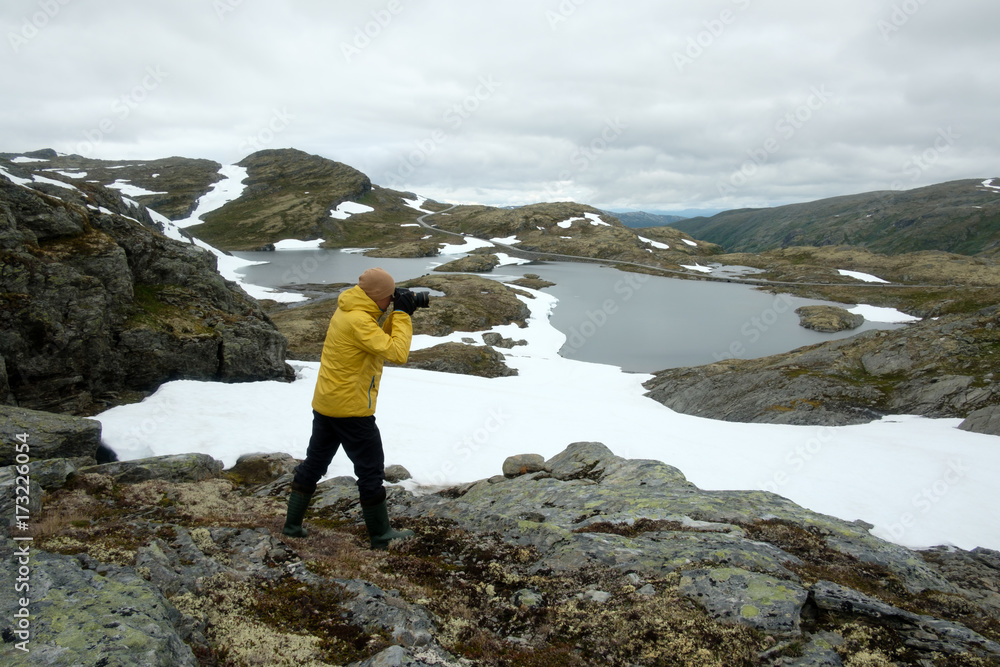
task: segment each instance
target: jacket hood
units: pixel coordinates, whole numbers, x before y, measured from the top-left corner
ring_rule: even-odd
[[[364,291],[360,286],[355,286],[342,292],[338,298],[338,308],[347,311],[357,311],[368,312],[376,318],[380,317],[383,312],[378,306]]]

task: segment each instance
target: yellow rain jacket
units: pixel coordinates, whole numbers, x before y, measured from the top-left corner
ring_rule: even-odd
[[[342,292],[338,299],[338,307],[331,318],[324,345],[312,405],[313,409],[321,414],[332,417],[366,417],[374,414],[384,360],[402,364],[407,361],[412,335],[412,322],[409,315],[401,311],[392,312],[381,327],[378,322],[383,313],[371,298],[357,285]]]

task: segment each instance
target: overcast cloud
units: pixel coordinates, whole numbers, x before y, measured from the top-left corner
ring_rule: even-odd
[[[705,1],[515,0],[354,0],[6,0],[2,6],[0,152],[47,148],[104,159],[146,159],[179,155],[232,163],[259,149],[293,147],[349,164],[367,173],[375,183],[447,201],[504,205],[569,199],[606,208],[664,210],[774,205],[874,190],[909,188],[956,179],[1000,176],[1000,38],[1000,4],[994,0],[725,0]]]

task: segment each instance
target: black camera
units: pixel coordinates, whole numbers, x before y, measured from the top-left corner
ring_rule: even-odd
[[[414,309],[419,308],[429,308],[429,294],[426,292],[415,292],[406,288],[399,287],[395,289],[393,297],[394,301],[412,301]]]

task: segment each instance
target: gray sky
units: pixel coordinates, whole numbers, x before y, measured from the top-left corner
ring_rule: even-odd
[[[717,0],[710,2],[611,0],[353,0],[6,0],[2,5],[0,152],[46,148],[100,158],[204,157],[231,164],[262,148],[293,147],[349,164],[367,173],[376,184],[413,191],[439,200],[504,205],[569,199],[606,208],[664,210],[775,205],[874,190],[904,189],[956,179],[1000,176],[1000,37],[1000,4],[995,0]]]

